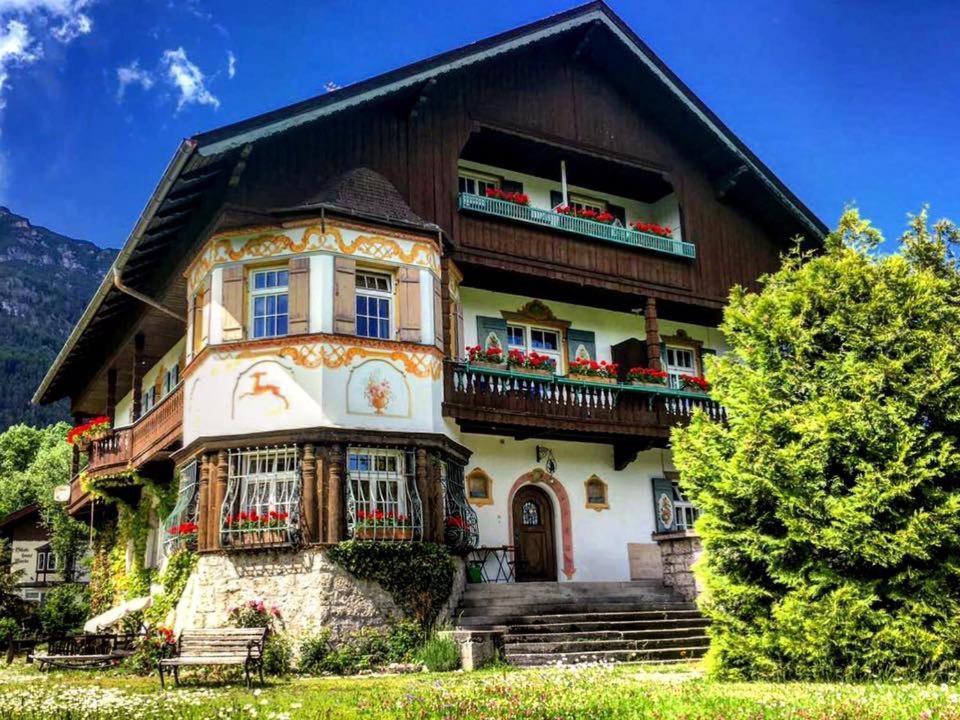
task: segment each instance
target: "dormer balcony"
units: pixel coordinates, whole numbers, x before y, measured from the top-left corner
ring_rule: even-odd
[[[692,243],[623,226],[618,220],[606,223],[559,212],[553,209],[545,209],[478,194],[460,192],[458,206],[460,210],[475,212],[537,225],[600,240],[692,259],[696,257],[696,249]]]

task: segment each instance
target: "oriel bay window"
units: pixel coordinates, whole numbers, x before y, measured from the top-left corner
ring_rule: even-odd
[[[221,540],[225,547],[236,547],[292,544],[299,539],[299,514],[301,491],[300,459],[298,448],[292,445],[273,447],[230,450],[228,454],[228,477],[225,497],[220,513]]]
[[[422,507],[416,484],[416,456],[413,451],[390,448],[349,448],[347,454],[347,477],[346,490],[348,531],[352,538],[362,540],[409,541],[422,538]]]
[[[169,555],[181,548],[196,549],[198,530],[197,516],[198,506],[198,482],[199,470],[197,461],[192,461],[182,468],[179,472],[178,490],[176,502],[173,509],[164,521],[162,528],[164,551]]]
[[[391,339],[392,333],[393,278],[390,274],[366,271],[358,269],[356,273],[356,332],[358,336],[382,339]]]
[[[288,304],[289,274],[287,269],[275,268],[252,271],[250,281],[250,313],[252,333],[252,338],[263,338],[281,336],[288,334],[289,309]]]

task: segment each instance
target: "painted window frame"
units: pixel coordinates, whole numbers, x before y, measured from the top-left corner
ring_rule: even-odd
[[[249,268],[248,273],[247,311],[249,318],[249,339],[266,339],[289,336],[289,269],[287,265],[270,265]],[[264,331],[268,318],[273,318],[275,331],[278,329],[280,318],[284,318],[284,332],[280,332],[257,334],[256,324],[258,317],[255,311],[257,298],[275,298],[275,312],[271,314],[266,313],[261,316],[264,321]],[[286,281],[283,285],[266,286],[266,280],[263,288],[256,288],[256,278],[261,275],[268,276],[270,272],[285,275]],[[285,312],[279,312],[279,306],[281,296],[287,306]]]
[[[496,176],[465,168],[458,168],[458,192],[480,196],[486,196],[486,189],[481,193],[479,183],[485,183],[486,185],[495,189],[500,189],[501,185],[501,179]],[[465,182],[461,188],[461,180],[470,181],[474,183],[474,191],[467,189]]]
[[[355,334],[360,337],[383,340],[396,340],[396,324],[397,302],[396,298],[397,282],[395,272],[382,268],[365,266],[356,268],[354,308],[355,312]],[[367,333],[360,333],[360,325],[359,298],[366,298],[368,310],[370,299],[387,301],[387,317],[388,329],[386,337],[369,334],[369,326],[370,318],[375,317],[378,324],[384,319],[378,316],[374,316],[367,312],[362,314],[367,322]],[[386,278],[388,282],[388,290],[381,290],[376,288],[360,287],[359,280],[360,276]]]
[[[679,479],[670,479],[672,488],[672,496],[674,507],[674,521],[677,529],[683,531],[693,531],[694,525],[700,514],[700,510],[691,502],[687,500],[683,494],[679,483]]]
[[[555,374],[562,375],[565,371],[564,356],[565,358],[566,334],[562,329],[555,327],[548,327],[533,323],[527,323],[510,320],[507,324],[507,350],[518,349],[527,354],[533,352],[551,357],[555,360]],[[533,347],[533,332],[548,333],[557,336],[557,350],[547,350]],[[511,342],[511,329],[522,329],[524,341],[524,345],[517,345]]]
[[[608,202],[604,199],[583,195],[576,193],[568,193],[568,206],[579,210],[588,209],[595,210],[598,212],[606,212],[608,208]]]
[[[664,369],[668,374],[668,381],[671,388],[680,388],[679,376],[683,374],[691,374],[695,376],[699,375],[698,361],[697,357],[698,353],[696,348],[690,345],[679,344],[673,342],[669,342],[664,344]],[[669,357],[671,350],[675,355],[678,351],[690,354],[691,363],[689,367],[669,363]]]

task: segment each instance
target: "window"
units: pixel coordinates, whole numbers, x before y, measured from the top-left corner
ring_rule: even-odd
[[[258,270],[252,273],[250,294],[251,298],[251,313],[253,338],[264,338],[286,335],[288,330],[288,271],[284,269]]]
[[[500,187],[499,179],[494,177],[472,172],[461,170],[458,178],[459,192],[485,196],[487,189],[491,188],[495,189]]]
[[[347,455],[348,525],[352,538],[368,540],[411,540],[420,535],[422,510],[415,480],[415,456],[413,452],[387,448],[351,448]]]
[[[163,383],[163,395],[165,396],[171,392],[176,387],[180,380],[180,369],[179,364],[177,364],[165,371]]]
[[[292,542],[298,526],[300,499],[300,475],[299,454],[296,446],[229,450],[227,491],[221,510],[221,531],[224,544],[235,546],[288,544]]]
[[[480,506],[484,505],[493,504],[492,493],[492,480],[488,474],[483,470],[479,468],[475,468],[466,476],[466,485],[468,500],[472,505]]]
[[[392,323],[391,305],[392,301],[392,278],[389,274],[357,271],[356,276],[356,332],[358,336],[383,339],[389,339],[392,335],[391,327]]]
[[[518,349],[525,353],[534,352],[542,355],[546,355],[554,359],[557,373],[562,373],[561,351],[562,343],[560,331],[521,325],[509,324],[507,328],[508,342],[508,349]]]
[[[524,526],[540,526],[539,508],[535,502],[531,501],[527,501],[522,505],[521,512],[521,521]]]
[[[602,200],[571,194],[568,197],[570,207],[577,210],[593,210],[597,212],[603,212],[607,210],[607,203]]]
[[[666,370],[669,379],[670,387],[677,388],[680,386],[679,376],[684,374],[689,375],[697,375],[694,349],[674,346],[667,346],[665,349],[666,361]]]
[[[38,575],[48,573],[54,573],[57,569],[55,553],[47,546],[37,550],[36,565],[36,571]]]
[[[142,393],[141,400],[141,416],[149,411],[156,405],[157,398],[156,385],[152,385]]]
[[[602,479],[593,474],[585,483],[586,501],[586,508],[597,510],[609,509],[607,484]]]
[[[699,516],[699,510],[683,496],[678,480],[673,480],[672,485],[677,530],[692,530],[696,521]]]
[[[197,540],[198,480],[199,470],[197,461],[192,461],[179,470],[178,493],[174,508],[164,521],[162,529],[163,543],[164,548],[169,553],[178,548],[183,547],[195,549]]]

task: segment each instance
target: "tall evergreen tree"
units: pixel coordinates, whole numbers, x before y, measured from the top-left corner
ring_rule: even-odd
[[[730,351],[707,366],[714,397],[728,409],[728,424],[715,423],[701,414],[673,436],[674,453],[686,490],[704,513],[697,526],[706,549],[700,570],[706,586],[703,606],[712,619],[711,668],[728,677],[817,679],[892,676],[941,677],[960,673],[960,279],[951,249],[959,237],[955,226],[944,220],[929,228],[925,211],[913,219],[896,255],[879,254],[880,233],[850,209],[818,255],[791,254],[779,271],[763,279],[759,293],[734,290],[722,327]]]

